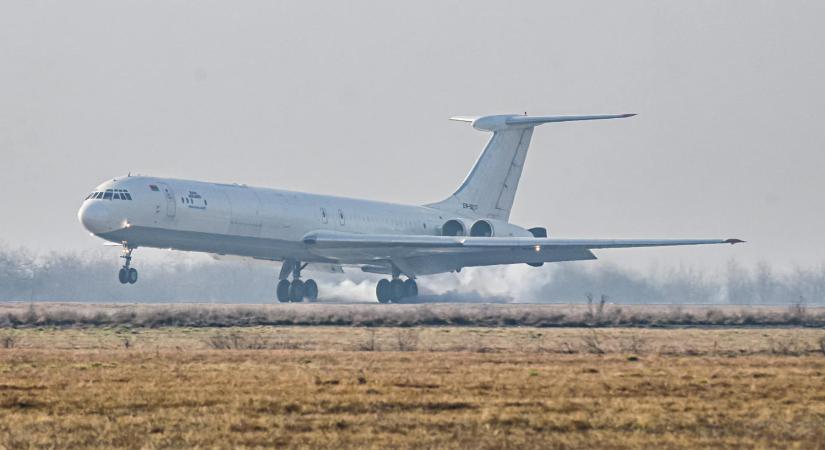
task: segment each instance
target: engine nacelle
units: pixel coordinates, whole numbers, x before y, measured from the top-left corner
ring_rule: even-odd
[[[491,219],[477,219],[477,220],[461,218],[447,220],[441,227],[441,235],[446,236],[498,237],[527,237],[534,236],[538,237],[533,231],[529,231],[515,225],[503,221]]]
[[[528,231],[535,237],[540,238],[544,238],[548,237],[547,229],[543,227],[536,227],[526,230]]]
[[[494,236],[494,229],[492,223],[486,220],[477,220],[472,226],[470,230],[470,236],[477,237],[490,237]]]
[[[467,236],[467,226],[464,221],[456,219],[452,219],[445,222],[442,226],[442,236]]]

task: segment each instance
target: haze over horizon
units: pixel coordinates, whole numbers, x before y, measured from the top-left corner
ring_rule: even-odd
[[[344,4],[245,2],[6,2],[0,6],[0,135],[1,243],[41,251],[98,249],[102,243],[82,229],[75,216],[82,200],[100,181],[129,172],[254,185],[414,204],[436,201],[455,191],[490,136],[446,119],[451,116],[504,113],[557,114],[640,113],[636,118],[615,121],[545,125],[536,129],[511,219],[522,226],[545,226],[558,237],[650,237],[743,238],[749,243],[732,247],[612,250],[596,252],[602,261],[638,268],[683,264],[713,270],[734,259],[748,265],[764,260],[779,268],[821,265],[825,246],[822,169],[825,165],[825,60],[825,4],[818,2],[649,2],[501,3],[419,2],[403,4],[357,1]],[[152,257],[153,251],[140,250],[135,259]]]

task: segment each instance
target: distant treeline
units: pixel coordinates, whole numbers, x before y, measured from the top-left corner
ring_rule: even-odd
[[[777,305],[801,304],[825,306],[825,266],[778,272],[765,263],[747,268],[732,261],[722,273],[712,273],[690,268],[659,269],[646,273],[624,269],[608,263],[585,262],[551,264],[539,269],[526,267],[468,269],[461,273],[424,278],[420,285],[425,298],[437,301],[480,301],[492,299],[531,302],[586,302],[588,294],[598,300],[605,296],[610,303],[635,303]],[[136,285],[124,286],[117,281],[119,263],[117,249],[103,249],[85,253],[59,252],[37,255],[27,250],[0,246],[0,300],[35,301],[138,302],[169,302],[180,301],[238,303],[274,303],[278,264],[249,261],[217,261],[184,253],[174,253],[142,259],[136,254],[136,266],[140,271],[140,279]],[[373,300],[375,278],[353,269],[346,275],[306,274],[319,281],[323,297],[344,300]]]
[[[611,264],[594,264],[586,266],[574,264],[560,264],[553,268],[548,279],[535,287],[534,297],[552,299],[581,298],[583,292],[608,296],[612,302],[621,303],[727,304],[748,305],[789,305],[794,304],[825,305],[825,266],[814,268],[797,268],[787,271],[775,271],[766,263],[760,263],[749,269],[732,260],[722,273],[709,273],[693,268],[680,268],[660,269],[646,273],[624,270]]]

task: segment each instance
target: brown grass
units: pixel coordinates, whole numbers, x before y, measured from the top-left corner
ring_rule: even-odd
[[[416,305],[332,304],[219,305],[201,304],[111,304],[29,303],[0,302],[0,327],[87,326],[188,327],[277,326],[348,326],[387,327],[437,326],[475,326],[490,327],[513,326],[550,327],[617,327],[719,326],[732,327],[755,326],[792,326],[825,327],[825,308],[810,308],[800,304],[792,304],[786,307],[615,305],[607,303],[608,298],[603,297],[586,305],[526,304],[420,304]]]
[[[174,328],[140,329],[117,327],[111,328],[10,330],[19,345],[0,351],[0,447],[162,448],[181,447],[432,448],[586,448],[819,447],[825,439],[825,360],[820,347],[825,332],[820,329],[575,329],[442,327],[438,328],[253,327],[249,328]]]

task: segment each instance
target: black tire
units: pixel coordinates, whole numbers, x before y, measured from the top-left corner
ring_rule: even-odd
[[[290,282],[287,280],[279,280],[276,291],[278,301],[282,303],[289,302],[290,296]]]
[[[290,301],[295,302],[302,302],[304,297],[304,285],[303,281],[297,279],[292,281],[290,285],[289,293],[289,297]]]
[[[387,303],[390,301],[391,297],[390,281],[386,279],[381,279],[377,284],[376,289],[376,293],[379,303]]]
[[[397,302],[404,298],[405,289],[404,282],[400,279],[393,279],[390,284],[391,299],[393,302]]]
[[[121,284],[125,284],[129,282],[129,277],[128,270],[124,268],[119,269],[118,277]]]
[[[304,282],[304,297],[310,301],[316,301],[318,298],[318,288],[317,284],[314,280],[310,279]]]
[[[404,296],[409,298],[413,298],[418,296],[418,290],[417,283],[414,279],[409,279],[404,282]]]
[[[136,269],[132,268],[131,267],[128,271],[128,283],[131,284],[135,284],[138,280],[138,273]]]

